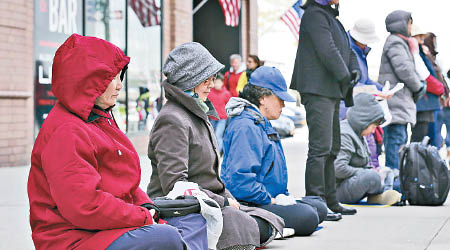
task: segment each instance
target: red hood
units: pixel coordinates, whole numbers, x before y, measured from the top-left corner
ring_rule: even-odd
[[[129,63],[130,59],[117,47],[109,42],[98,38],[82,36],[77,34],[72,34],[58,49],[53,60],[52,77],[52,90],[58,101],[66,107],[71,112],[76,114],[86,122],[97,97],[103,94],[109,84],[118,73]]]

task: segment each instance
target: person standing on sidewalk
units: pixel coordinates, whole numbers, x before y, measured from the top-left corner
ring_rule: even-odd
[[[428,55],[428,47],[424,45],[424,40],[428,33],[422,31],[418,25],[413,24],[411,30],[411,36],[418,42],[415,50],[411,51],[415,59],[416,70],[421,78],[421,80],[427,83],[426,92],[416,103],[417,114],[416,119],[416,123],[412,131],[411,138],[411,142],[421,142],[426,135],[429,134],[429,126],[433,123],[435,118],[434,116],[435,112],[440,110],[441,108],[439,100],[441,95],[444,93],[444,88],[441,82],[436,79],[437,75],[432,63]]]
[[[248,82],[250,78],[252,73],[259,67],[263,65],[262,64],[258,56],[256,55],[249,55],[247,60],[246,67],[247,65],[247,70],[244,71],[241,75],[239,79],[238,84],[236,90],[238,93],[242,92],[242,91],[244,87]]]
[[[238,54],[232,54],[230,57],[230,70],[225,73],[224,76],[224,84],[225,86],[232,95],[233,97],[237,97],[238,96],[237,87],[239,79],[241,75],[245,70],[245,66],[242,62],[242,57]]]
[[[219,119],[212,117],[208,117],[214,129],[214,132],[217,140],[219,153],[223,153],[223,137],[224,133],[227,123],[227,115],[225,109],[227,103],[231,97],[231,93],[223,86],[223,75],[219,73],[217,79],[215,79],[213,88],[211,88],[208,98],[211,102],[218,113]]]
[[[436,51],[437,47],[436,35],[430,31],[424,40],[424,44],[428,49],[427,57],[431,61],[434,70],[436,74],[436,79],[440,81],[443,85],[445,94],[441,95],[440,101],[442,108],[434,113],[434,122],[430,123],[428,134],[430,138],[430,144],[439,148],[443,147],[442,146],[442,142],[441,129],[443,124],[446,119],[445,125],[450,128],[450,123],[447,121],[450,120],[450,111],[449,104],[450,106],[449,90],[447,82],[444,77],[443,72],[438,62],[437,58],[438,52]],[[450,151],[447,149],[447,156],[450,157]],[[449,129],[447,134],[450,133],[450,129]],[[450,142],[446,145],[450,146]]]
[[[184,230],[180,233],[177,228],[168,225],[156,224],[153,218],[155,211],[150,198],[139,187],[141,171],[138,154],[125,134],[120,130],[110,112],[123,86],[121,82],[130,59],[116,46],[101,39],[73,34],[58,48],[53,61],[52,91],[58,100],[46,119],[37,137],[31,156],[31,166],[28,181],[28,194],[30,205],[30,221],[32,236],[36,249],[103,249],[111,250],[126,249],[150,249],[154,250],[177,249],[186,249],[186,242],[200,241],[198,245],[187,245],[197,249],[205,249],[207,245],[206,234],[206,223],[200,214],[188,217],[184,216],[177,219],[177,223],[195,220],[195,224],[183,225],[190,230]]]
[[[416,70],[413,54],[411,53],[410,48],[415,41],[410,41],[411,29],[412,22],[411,13],[402,10],[398,10],[389,14],[386,18],[385,22],[387,31],[391,33],[387,38],[383,50],[379,74],[378,82],[385,84],[388,80],[392,88],[399,83],[404,83],[404,88],[397,92],[393,97],[388,100],[389,109],[392,115],[392,123],[383,128],[385,134],[384,141],[386,156],[386,166],[397,172],[400,165],[399,150],[402,145],[406,144],[408,139],[407,128],[408,123],[414,125],[416,122],[416,106],[415,102],[424,94],[425,89]],[[398,185],[394,184],[394,188]]]
[[[320,196],[325,200],[329,209],[336,213],[341,213],[347,215],[356,213],[356,209],[343,207],[339,203],[336,196],[336,191],[334,161],[339,152],[340,146],[339,107],[340,100],[344,97],[346,106],[353,106],[352,85],[358,82],[361,74],[356,56],[350,46],[349,39],[344,28],[337,18],[339,14],[338,8],[339,0],[310,0],[303,7],[305,11],[300,28],[299,44],[290,88],[300,92],[302,104],[305,105],[309,135],[309,146],[305,177],[306,196]],[[335,4],[335,8],[330,7]]]

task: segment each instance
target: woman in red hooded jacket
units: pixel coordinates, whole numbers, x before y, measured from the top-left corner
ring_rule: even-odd
[[[38,135],[31,155],[31,167],[28,182],[28,193],[30,205],[30,221],[35,249],[185,249],[185,242],[176,228],[169,225],[156,225],[152,217],[151,200],[139,187],[141,172],[139,158],[132,144],[118,127],[109,111],[115,103],[122,84],[123,74],[130,60],[120,49],[108,42],[94,37],[86,37],[75,34],[66,40],[56,52],[53,64],[52,90],[58,101],[47,117]]]

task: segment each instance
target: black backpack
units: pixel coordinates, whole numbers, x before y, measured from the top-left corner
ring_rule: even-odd
[[[402,149],[400,153],[401,160],[400,165],[400,171],[399,175],[402,193],[410,205],[429,205],[433,206],[442,205],[445,201],[448,195],[450,186],[450,174],[444,160],[442,160],[436,147],[428,145],[429,138],[427,135],[422,142],[414,142]]]

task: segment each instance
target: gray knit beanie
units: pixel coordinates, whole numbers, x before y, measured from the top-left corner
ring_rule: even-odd
[[[210,77],[224,68],[224,65],[218,62],[210,53],[206,48],[199,43],[195,42],[188,42],[190,43],[185,43],[177,47],[170,52],[163,66],[162,71],[167,78],[168,83],[173,85],[184,91],[191,89],[205,81]]]

